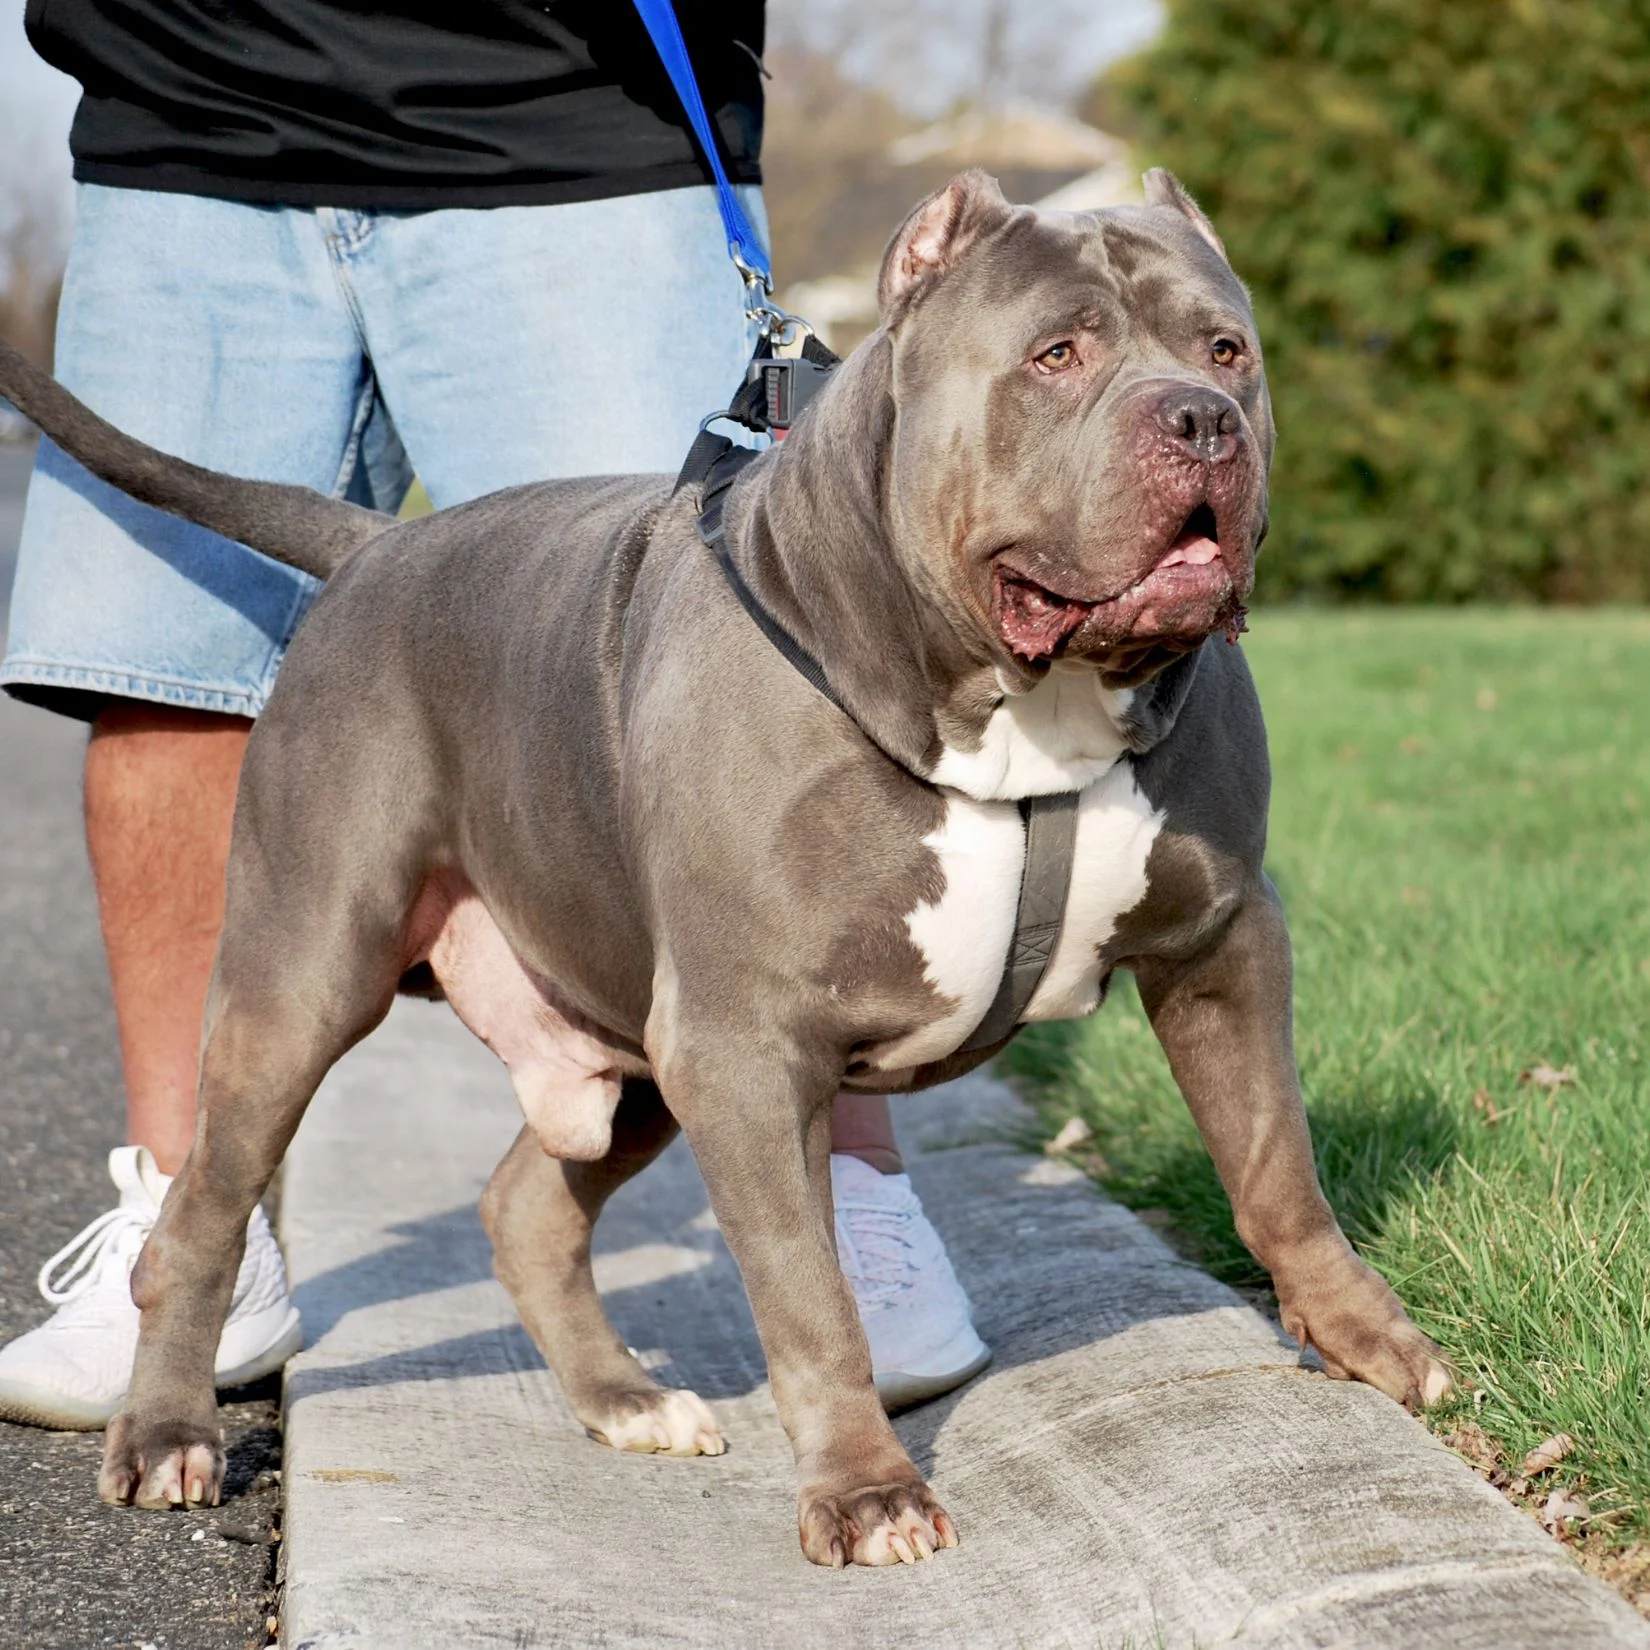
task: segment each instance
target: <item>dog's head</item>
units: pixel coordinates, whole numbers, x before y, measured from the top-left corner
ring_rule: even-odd
[[[1148,173],[1145,206],[1066,214],[1011,207],[990,177],[969,171],[919,205],[893,238],[884,257],[878,293],[898,415],[885,480],[890,531],[910,563],[941,583],[933,593],[977,631],[1002,671],[1025,683],[1056,658],[1092,662],[1110,684],[1137,681],[1216,632],[1238,626],[1267,519],[1266,480],[1274,436],[1256,329],[1247,296],[1207,218],[1168,172]]]

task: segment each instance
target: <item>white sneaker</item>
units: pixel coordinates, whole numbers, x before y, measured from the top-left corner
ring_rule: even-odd
[[[46,1300],[59,1308],[46,1322],[0,1348],[0,1419],[68,1430],[100,1430],[119,1409],[129,1384],[141,1317],[130,1296],[130,1273],[156,1218],[171,1177],[160,1175],[148,1150],[127,1145],[110,1152],[109,1173],[121,1196],[116,1208],[97,1218],[40,1269],[39,1288]],[[247,1246],[215,1360],[217,1386],[237,1386],[279,1369],[303,1342],[298,1313],[288,1294],[283,1260],[261,1207],[249,1221]]]
[[[885,1408],[893,1412],[952,1390],[986,1366],[992,1354],[973,1328],[970,1306],[936,1230],[924,1214],[906,1174],[885,1175],[853,1155],[833,1154],[830,1158],[839,1262],[855,1296],[871,1350],[875,1383]]]

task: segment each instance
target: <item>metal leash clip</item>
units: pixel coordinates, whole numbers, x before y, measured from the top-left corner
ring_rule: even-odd
[[[758,327],[760,340],[778,349],[800,344],[803,339],[814,335],[814,330],[806,320],[779,308],[771,299],[771,288],[764,279],[747,272],[745,276],[746,288],[745,317]]]

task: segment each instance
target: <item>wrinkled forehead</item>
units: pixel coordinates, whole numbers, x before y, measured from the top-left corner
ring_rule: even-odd
[[[1164,209],[1126,206],[1086,212],[1051,212],[1020,208],[1002,228],[996,256],[971,259],[969,292],[957,295],[1033,330],[1082,323],[1118,336],[1241,321],[1252,336],[1253,320],[1246,291],[1225,260],[1178,214]]]

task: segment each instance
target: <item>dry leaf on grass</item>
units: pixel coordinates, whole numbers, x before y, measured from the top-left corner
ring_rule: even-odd
[[[1479,1087],[1472,1096],[1472,1103],[1475,1110],[1480,1113],[1483,1122],[1488,1126],[1498,1125],[1503,1119],[1503,1115],[1495,1105],[1492,1097],[1486,1089]]]
[[[1501,1464],[1500,1450],[1475,1422],[1464,1422],[1453,1430],[1442,1435],[1442,1442],[1487,1477]]]
[[[1553,1535],[1561,1534],[1569,1522],[1584,1522],[1589,1516],[1590,1506],[1585,1498],[1563,1489],[1555,1489],[1548,1495],[1541,1508],[1540,1521]]]
[[[1067,1121],[1055,1135],[1043,1147],[1045,1154],[1053,1156],[1069,1152],[1093,1138],[1093,1130],[1082,1118],[1074,1116]]]
[[[1521,1474],[1525,1477],[1532,1477],[1551,1469],[1575,1450],[1575,1438],[1566,1432],[1560,1432],[1549,1437],[1526,1455],[1520,1467]]]
[[[1553,1067],[1544,1060],[1522,1071],[1519,1076],[1520,1083],[1550,1090],[1577,1083],[1575,1074],[1567,1068],[1559,1069]]]

